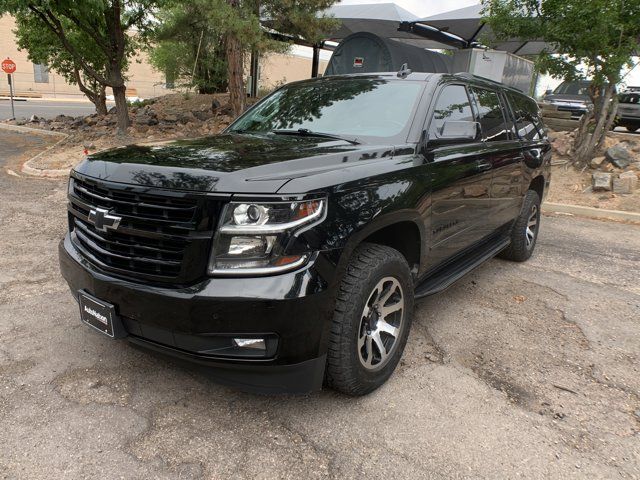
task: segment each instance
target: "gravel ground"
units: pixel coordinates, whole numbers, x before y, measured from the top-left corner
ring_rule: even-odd
[[[24,143],[0,155],[0,456],[0,477],[13,479],[88,478],[436,478],[640,478],[640,226],[545,216],[536,255],[524,265],[494,259],[442,294],[418,302],[411,336],[401,364],[388,384],[368,397],[353,399],[328,391],[301,397],[266,397],[239,393],[135,349],[124,341],[114,342],[80,324],[77,307],[58,272],[56,246],[65,229],[65,182],[8,176],[3,166],[15,164],[32,143]],[[0,131],[0,145],[15,141]]]

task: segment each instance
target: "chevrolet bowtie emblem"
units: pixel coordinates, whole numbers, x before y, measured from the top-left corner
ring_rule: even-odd
[[[96,229],[103,232],[107,232],[109,230],[116,230],[118,227],[122,218],[114,215],[111,215],[108,210],[99,208],[91,210],[89,214],[89,219],[94,225]]]

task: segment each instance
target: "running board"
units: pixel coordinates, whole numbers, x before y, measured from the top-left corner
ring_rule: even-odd
[[[510,239],[500,239],[497,243],[492,242],[482,246],[450,264],[446,265],[429,276],[415,288],[415,298],[420,298],[436,294],[442,292],[458,280],[486,261],[497,255],[510,244]]]

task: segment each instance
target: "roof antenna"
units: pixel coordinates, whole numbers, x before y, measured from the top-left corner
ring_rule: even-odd
[[[405,63],[401,65],[400,71],[397,72],[397,76],[404,79],[405,78],[410,74],[412,73],[412,70],[408,68],[408,63]]]

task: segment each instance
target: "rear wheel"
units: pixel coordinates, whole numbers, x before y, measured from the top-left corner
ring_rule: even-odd
[[[372,244],[363,244],[355,250],[339,289],[330,336],[330,343],[327,360],[326,378],[329,386],[348,395],[364,395],[378,388],[391,376],[399,361],[405,346],[411,323],[413,311],[413,284],[409,267],[404,257],[397,251],[389,247]]]
[[[632,133],[637,131],[640,127],[635,127],[627,126],[626,128],[629,132],[633,132]]]
[[[513,226],[511,234],[511,242],[508,248],[503,251],[499,256],[509,260],[521,262],[528,260],[534,251],[539,230],[541,214],[540,211],[540,198],[537,192],[533,190],[530,190],[526,193],[520,214],[516,219]]]

